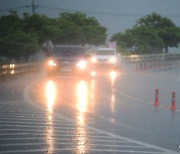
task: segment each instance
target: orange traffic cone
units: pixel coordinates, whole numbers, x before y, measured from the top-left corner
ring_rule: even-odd
[[[175,97],[176,93],[174,92],[172,92],[172,101],[171,110],[176,110],[176,106]]]
[[[157,88],[155,91],[155,99],[154,106],[158,107],[159,105],[159,90]]]

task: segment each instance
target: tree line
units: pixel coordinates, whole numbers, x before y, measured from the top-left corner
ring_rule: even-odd
[[[163,53],[162,52],[168,53],[168,48],[171,47],[178,47],[178,46],[180,42],[180,27],[177,27],[170,19],[163,17],[157,13],[153,13],[151,14],[139,19],[133,27],[132,29],[127,29],[124,33],[120,32],[112,36],[111,41],[116,41],[120,48],[130,52],[130,53],[141,54]]]
[[[75,13],[61,13],[58,18],[50,18],[44,15],[34,14],[35,15],[30,15],[26,13],[23,14],[23,18],[18,16],[17,12],[12,11],[9,15],[0,17],[0,56],[4,56],[10,58],[15,58],[16,60],[27,59],[29,58],[29,56],[39,50],[44,42],[48,40],[52,40],[56,44],[76,44],[80,45],[91,44],[95,45],[104,44],[106,40],[107,34],[107,29],[99,24],[99,22],[93,17],[89,17],[85,14],[77,12]]]
[[[0,56],[11,58],[15,58],[17,60],[24,59],[28,59],[30,55],[34,53],[40,49],[43,43],[48,40],[52,40],[54,44],[77,44],[82,45],[89,44],[96,45],[105,44],[107,37],[107,29],[98,22],[96,18],[87,16],[86,14],[78,12],[74,13],[69,13],[65,12],[60,14],[58,18],[50,18],[44,15],[35,14],[31,15],[24,13],[21,18],[15,11],[11,11],[9,15],[0,17]],[[156,13],[152,13],[138,20],[132,29],[128,29],[124,32],[120,32],[115,34],[111,37],[110,41],[116,41],[120,49],[130,53],[143,54],[160,53],[164,52],[168,53],[168,47],[177,47],[180,42],[180,28],[175,25],[170,19],[163,17]]]

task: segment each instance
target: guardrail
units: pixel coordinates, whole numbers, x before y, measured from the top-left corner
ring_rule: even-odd
[[[175,67],[179,67],[180,65],[180,55],[179,53],[177,54],[161,54],[143,55],[138,55],[122,56],[122,60],[127,64],[130,64],[134,70],[135,69],[137,71],[148,70],[153,69],[164,68]]]
[[[180,55],[179,53],[177,54],[156,54],[142,55],[138,55],[122,56],[122,57],[124,61],[132,62],[136,62],[149,61],[156,61],[171,60],[178,60],[180,59]]]
[[[40,64],[38,63],[25,63],[23,64],[11,64],[1,65],[0,68],[0,76],[8,75],[12,75],[20,73],[28,72],[37,70],[39,68]]]

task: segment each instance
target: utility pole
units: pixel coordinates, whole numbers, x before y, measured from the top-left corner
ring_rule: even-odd
[[[35,10],[38,6],[39,8],[39,5],[35,5],[34,0],[32,0],[32,5],[30,5],[32,8],[32,12],[33,16],[35,14]]]
[[[34,0],[32,0],[32,10],[33,16],[35,13],[35,9]]]

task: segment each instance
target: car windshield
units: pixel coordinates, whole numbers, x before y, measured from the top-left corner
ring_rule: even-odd
[[[83,52],[84,53],[82,48],[80,47],[57,47],[54,49],[53,56],[58,57],[73,57],[71,56],[75,57],[78,56],[76,57],[80,56],[83,56]]]
[[[98,50],[96,53],[96,55],[114,55],[116,53],[112,50]]]

